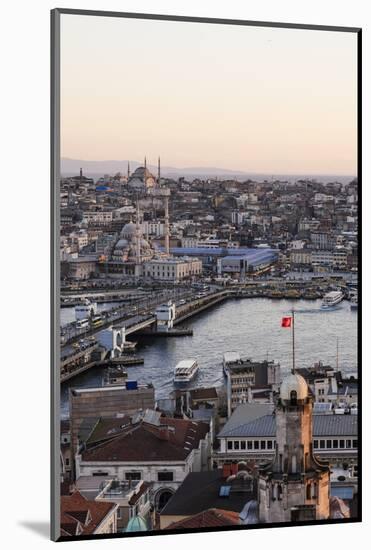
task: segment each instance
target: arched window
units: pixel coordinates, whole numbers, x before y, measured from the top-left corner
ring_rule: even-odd
[[[312,497],[311,484],[309,483],[306,488],[306,494],[307,492],[306,497],[307,499],[311,499]]]
[[[297,392],[294,390],[293,389],[290,393],[290,399],[291,405],[297,405]]]

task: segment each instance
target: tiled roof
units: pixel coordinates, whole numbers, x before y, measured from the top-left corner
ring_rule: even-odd
[[[193,449],[198,448],[200,440],[204,439],[209,430],[209,425],[205,423],[179,419],[161,418],[161,425],[157,426],[141,422],[135,425],[131,429],[109,441],[105,442],[94,448],[85,450],[82,454],[82,461],[92,462],[97,461],[121,462],[132,461],[140,462],[169,460],[174,461],[183,461]]]
[[[357,415],[342,415],[326,414],[324,415],[318,414],[313,416],[313,437],[330,436],[357,436]],[[265,415],[250,422],[228,429],[228,422],[217,437],[275,437],[276,433],[276,419],[274,415]]]
[[[240,522],[239,517],[239,513],[231,511],[213,508],[199,513],[195,515],[173,523],[169,525],[166,529],[189,529],[215,527],[221,527],[231,525],[238,525]]]
[[[95,533],[97,528],[107,515],[109,515],[118,505],[104,502],[90,501],[83,497],[80,492],[76,491],[71,496],[61,496],[61,536],[85,535]]]

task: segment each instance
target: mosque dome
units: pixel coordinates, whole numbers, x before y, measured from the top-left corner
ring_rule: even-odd
[[[125,532],[130,532],[147,531],[148,529],[145,519],[140,515],[138,515],[130,519],[125,530]]]
[[[303,377],[298,374],[293,373],[286,377],[285,377],[280,387],[280,394],[281,400],[287,401],[291,401],[294,395],[295,400],[304,401],[308,396],[308,387],[307,383]]]
[[[130,223],[125,224],[121,231],[120,236],[129,240],[132,240],[136,233],[136,225],[132,222],[128,222]]]

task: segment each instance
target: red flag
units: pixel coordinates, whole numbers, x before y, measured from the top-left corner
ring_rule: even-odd
[[[281,327],[286,328],[291,328],[292,318],[293,317],[283,317],[281,323]]]

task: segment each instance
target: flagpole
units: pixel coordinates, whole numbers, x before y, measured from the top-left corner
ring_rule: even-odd
[[[293,375],[295,372],[295,313],[293,308],[292,310],[292,369]]]

